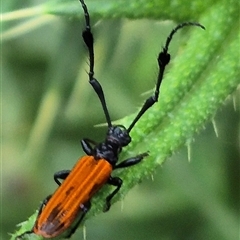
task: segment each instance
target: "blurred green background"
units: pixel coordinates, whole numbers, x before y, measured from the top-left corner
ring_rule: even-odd
[[[100,141],[104,138],[106,128],[93,126],[105,121],[98,99],[87,81],[88,59],[81,37],[81,32],[84,26],[83,20],[55,17],[51,18],[46,17],[46,22],[40,27],[21,36],[10,38],[2,44],[2,189],[1,230],[3,239],[9,239],[8,233],[15,231],[17,223],[24,221],[38,208],[40,201],[57,188],[53,180],[53,173],[63,169],[71,169],[79,157],[83,155],[79,141],[85,137]],[[196,239],[222,239],[230,240],[239,239],[239,198],[240,168],[239,163],[240,155],[239,138],[240,100],[238,91],[231,96],[217,113],[214,119],[218,132],[217,138],[212,123],[208,123],[191,145],[191,162],[188,161],[188,150],[186,145],[151,176],[129,192],[125,200],[114,205],[110,211],[90,219],[86,222],[87,240],[159,239],[163,240]],[[96,76],[103,86],[112,119],[116,120],[135,112],[145,98],[142,94],[153,88],[158,71],[156,58],[168,34],[175,24],[171,22],[162,22],[146,20],[109,20],[95,22],[93,18],[94,27]],[[176,34],[170,50],[174,58],[181,34]],[[71,239],[83,239],[81,228]],[[26,6],[32,5],[38,1],[27,1]],[[166,71],[172,71],[169,66]],[[147,145],[143,152],[148,150]]]

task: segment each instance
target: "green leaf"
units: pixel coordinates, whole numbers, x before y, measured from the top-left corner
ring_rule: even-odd
[[[98,18],[117,18],[121,17],[133,19],[145,18],[152,19],[159,19],[163,20],[168,19],[179,21],[189,21],[193,19],[197,19],[202,12],[209,8],[213,4],[217,2],[215,1],[203,2],[199,1],[195,1],[190,3],[186,0],[179,0],[174,2],[153,0],[154,1],[143,1],[135,0],[129,1],[125,0],[113,1],[109,0],[105,1],[101,0],[93,0],[87,2],[88,8],[93,16],[98,16]],[[70,16],[81,16],[82,14],[79,10],[79,4],[70,0],[59,0],[50,2],[46,6],[45,12],[59,15]]]

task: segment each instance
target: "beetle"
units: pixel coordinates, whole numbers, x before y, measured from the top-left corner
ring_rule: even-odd
[[[71,171],[67,170],[60,171],[54,174],[54,180],[59,186],[53,195],[49,195],[41,204],[35,223],[32,229],[21,234],[15,239],[20,239],[26,234],[34,233],[45,238],[52,238],[58,236],[68,229],[74,224],[66,238],[70,238],[72,234],[76,231],[82,220],[91,207],[91,199],[103,185],[108,184],[112,185],[116,188],[106,197],[106,205],[104,211],[108,211],[111,206],[111,200],[117,194],[121,187],[123,182],[121,178],[111,176],[113,170],[132,166],[141,162],[144,158],[148,156],[147,152],[142,153],[134,157],[132,157],[118,163],[119,155],[124,147],[128,145],[131,141],[130,132],[138,121],[150,107],[151,107],[158,101],[160,86],[162,82],[166,65],[170,62],[170,55],[168,52],[168,48],[174,34],[180,29],[190,25],[204,28],[201,24],[193,22],[185,22],[176,26],[169,35],[164,46],[158,56],[158,60],[159,72],[154,94],[146,100],[139,112],[128,128],[122,125],[112,125],[103,90],[100,83],[94,76],[94,38],[91,29],[89,12],[84,0],[79,0],[83,9],[86,24],[85,29],[82,33],[83,40],[87,47],[89,55],[89,73],[88,71],[89,82],[97,95],[100,101],[106,120],[108,126],[105,140],[99,144],[94,141],[86,138],[80,141],[86,156],[81,157]]]

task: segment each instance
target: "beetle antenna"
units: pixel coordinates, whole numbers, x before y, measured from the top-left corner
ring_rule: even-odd
[[[106,119],[108,126],[109,127],[113,126],[112,125],[110,116],[107,107],[103,90],[101,85],[95,77],[94,79],[94,48],[93,43],[94,45],[94,39],[93,35],[91,31],[90,18],[87,7],[84,2],[83,0],[79,0],[82,6],[84,13],[86,23],[86,27],[82,34],[83,39],[88,49],[89,53],[89,74],[88,72],[89,78],[89,82],[98,96],[99,99],[101,103]]]
[[[141,109],[133,121],[130,125],[128,129],[128,132],[130,132],[134,126],[138,121],[150,107],[151,107],[158,101],[160,90],[160,86],[162,82],[165,69],[166,65],[170,62],[170,55],[168,52],[168,48],[174,34],[180,29],[186,26],[196,26],[205,29],[201,24],[193,22],[186,22],[178,25],[172,30],[167,39],[165,45],[162,49],[162,50],[159,54],[158,58],[159,72],[155,89],[154,95],[148,98],[143,105]]]

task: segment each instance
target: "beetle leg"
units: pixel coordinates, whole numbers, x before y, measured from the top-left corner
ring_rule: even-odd
[[[107,183],[109,184],[117,187],[111,194],[107,196],[106,201],[106,206],[104,210],[104,212],[108,211],[110,209],[111,205],[111,200],[117,193],[120,189],[122,184],[122,179],[121,179],[118,177],[112,177],[110,176]],[[148,153],[143,153],[136,156],[125,160],[120,163],[114,167],[114,169],[118,168],[122,168],[129,167],[138,163],[141,162],[141,161],[143,158],[148,156]]]
[[[142,161],[143,158],[148,156],[148,153],[146,152],[141,154],[140,154],[134,157],[132,157],[121,162],[115,166],[114,165],[114,169],[119,168],[123,168],[135,165],[136,164],[137,164]]]
[[[121,179],[118,177],[113,177],[109,176],[111,177],[109,178],[107,183],[111,185],[116,186],[116,189],[110,194],[106,197],[106,205],[103,211],[105,212],[109,210],[111,206],[111,200],[116,194],[120,189],[122,184],[122,179]]]
[[[91,202],[89,201],[84,204],[81,204],[80,207],[81,215],[78,220],[74,226],[70,231],[69,234],[64,238],[70,238],[75,232],[79,226],[87,212],[90,210],[91,206]]]
[[[84,138],[86,139],[82,139],[81,142],[82,147],[84,151],[87,155],[92,155],[93,151],[93,146],[92,148],[91,144],[95,146],[98,144],[94,141],[89,139]]]
[[[48,195],[42,202],[39,208],[39,209],[37,217],[37,219],[40,214],[41,214],[44,207],[44,205],[45,207],[47,203],[50,199],[52,195]]]
[[[70,172],[70,170],[61,170],[63,171],[56,172],[54,175],[54,179],[56,183],[60,186],[61,184],[62,183],[58,180],[60,179],[65,180],[66,179]]]
[[[38,219],[39,215],[41,214],[44,207],[47,203],[51,197],[53,195],[50,195],[46,197],[42,202],[39,208],[38,212],[36,220],[37,219]],[[23,232],[23,233],[19,235],[14,239],[18,240],[21,240],[26,234],[30,234],[34,233],[33,228],[31,230]],[[38,220],[34,221],[36,222]]]

